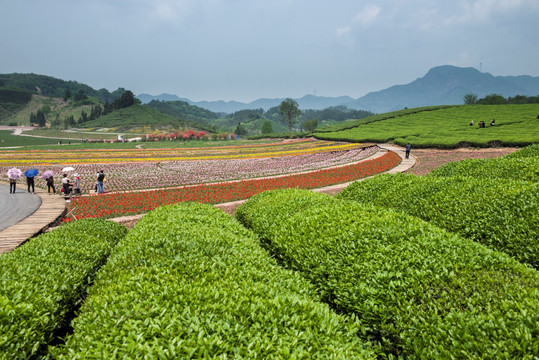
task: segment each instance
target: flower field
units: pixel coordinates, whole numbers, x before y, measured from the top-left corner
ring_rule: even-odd
[[[203,184],[172,189],[119,193],[82,197],[70,206],[77,208],[72,212],[77,218],[100,217],[109,218],[146,212],[162,205],[188,201],[193,201],[213,204],[246,199],[254,195],[267,190],[282,188],[293,188],[312,189],[351,181],[380,173],[400,164],[401,159],[396,153],[388,152],[381,157],[352,164],[328,169],[322,169],[300,174],[286,175],[275,177],[209,184]]]
[[[372,155],[378,149],[364,144],[353,144],[308,139],[265,144],[215,147],[190,148],[99,150],[51,151],[28,151],[8,150],[0,151],[0,167],[1,179],[7,181],[6,171],[14,166],[24,169],[35,167],[42,173],[46,170],[53,170],[57,179],[62,173],[62,168],[69,165],[80,175],[82,181],[81,192],[88,194],[95,184],[97,170],[103,169],[106,175],[105,190],[108,192],[156,189],[206,183],[228,181],[294,173],[332,167],[360,161]],[[39,175],[36,179],[36,186],[46,188],[44,181]]]

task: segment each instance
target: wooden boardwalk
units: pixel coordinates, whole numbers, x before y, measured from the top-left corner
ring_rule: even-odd
[[[0,254],[12,250],[23,243],[30,238],[35,236],[46,230],[50,226],[57,222],[66,212],[66,203],[62,195],[48,195],[45,189],[36,188],[35,194],[41,197],[41,206],[35,212],[18,223],[7,228],[0,232]]]

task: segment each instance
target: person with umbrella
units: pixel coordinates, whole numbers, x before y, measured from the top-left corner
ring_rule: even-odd
[[[26,177],[28,193],[36,194],[35,193],[35,185],[34,178],[38,173],[39,171],[36,169],[27,169],[24,174]]]
[[[22,173],[20,169],[16,168],[12,168],[8,170],[7,174],[10,181],[10,194],[14,194],[16,190],[16,182],[19,177],[20,177],[21,173]]]
[[[53,171],[52,170],[48,170],[43,173],[43,177],[46,181],[48,194],[50,195],[51,193],[51,189],[54,194],[56,194],[54,183]]]
[[[63,188],[64,196],[69,196],[69,199],[73,198],[72,197],[72,188],[73,184],[71,184],[69,179],[65,173],[64,172],[62,180],[62,184]]]

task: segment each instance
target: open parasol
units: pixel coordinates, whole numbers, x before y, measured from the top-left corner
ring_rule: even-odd
[[[24,175],[29,178],[35,177],[39,172],[39,170],[34,168],[30,169],[29,169],[24,172]]]
[[[66,167],[65,166],[62,170],[62,172],[67,172],[76,170],[73,168],[75,167],[70,166]]]
[[[53,170],[49,170],[45,171],[42,175],[42,178],[45,179],[45,180],[51,178],[49,177],[53,177],[54,173]]]
[[[9,179],[17,179],[21,176],[22,172],[20,169],[16,168],[11,168],[7,171],[7,175]]]

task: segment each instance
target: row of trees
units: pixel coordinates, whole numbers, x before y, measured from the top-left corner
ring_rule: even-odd
[[[539,103],[539,95],[535,96],[530,96],[518,95],[511,97],[506,98],[499,94],[490,94],[479,100],[477,95],[472,93],[466,93],[463,98],[464,104],[469,105],[477,104],[484,105],[490,105],[513,104],[520,104]]]

